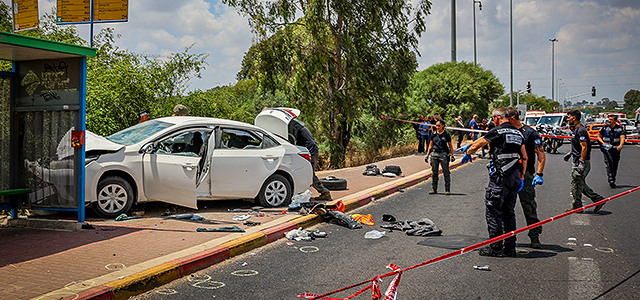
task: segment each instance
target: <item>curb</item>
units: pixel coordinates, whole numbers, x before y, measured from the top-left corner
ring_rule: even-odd
[[[322,222],[324,218],[313,214],[299,217],[294,219],[227,242],[208,250],[164,263],[151,268],[108,283],[81,291],[76,294],[63,298],[63,300],[122,300],[140,294],[228,259],[247,252],[283,238],[285,232],[301,227],[306,228]],[[390,195],[401,189],[413,186],[428,180],[432,177],[431,170],[426,170],[403,178],[398,179],[384,185],[371,188],[355,194],[356,196],[348,196],[341,199],[345,206],[345,211],[350,211],[365,205],[379,198]],[[457,161],[449,165],[450,170],[456,169],[462,165]]]

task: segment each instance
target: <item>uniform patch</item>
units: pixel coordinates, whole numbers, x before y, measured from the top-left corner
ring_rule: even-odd
[[[521,135],[507,134],[505,135],[506,143],[521,145],[522,145],[523,141],[523,139]]]
[[[584,141],[587,139],[583,136],[580,136],[579,139],[580,141]]]
[[[540,139],[535,139],[537,140],[534,140],[535,145],[538,146],[542,144]]]

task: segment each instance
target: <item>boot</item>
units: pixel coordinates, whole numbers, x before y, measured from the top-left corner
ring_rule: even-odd
[[[542,248],[542,244],[540,242],[539,237],[535,236],[537,237],[530,237],[531,241],[531,248],[537,249],[541,249]]]

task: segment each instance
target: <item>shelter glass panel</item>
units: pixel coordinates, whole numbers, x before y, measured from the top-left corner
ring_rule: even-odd
[[[0,190],[10,189],[10,129],[11,119],[12,83],[12,78],[1,76],[0,79]],[[0,205],[8,203],[1,195],[0,197]]]

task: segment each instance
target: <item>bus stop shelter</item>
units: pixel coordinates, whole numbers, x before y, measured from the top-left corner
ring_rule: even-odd
[[[0,210],[11,210],[11,218],[17,218],[19,209],[70,211],[78,211],[78,222],[84,222],[85,217],[84,180],[84,134],[86,127],[86,80],[87,58],[96,56],[96,49],[8,33],[0,32],[0,63],[2,68],[0,78]]]

